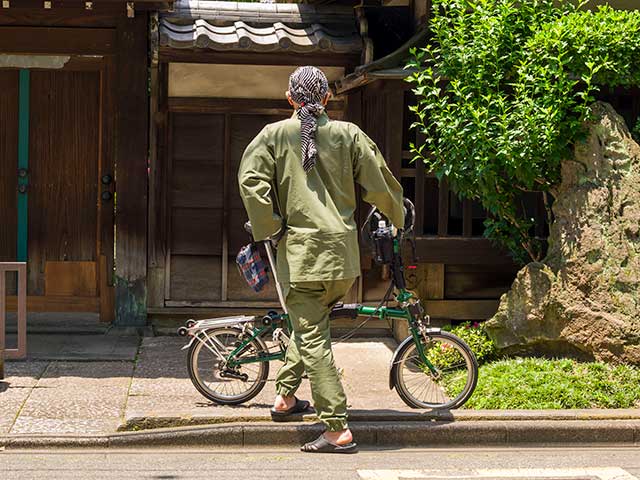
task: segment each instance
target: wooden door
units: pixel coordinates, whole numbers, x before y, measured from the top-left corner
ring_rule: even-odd
[[[208,113],[172,112],[170,117],[169,220],[169,232],[165,287],[165,305],[170,306],[225,306],[246,305],[252,302],[275,304],[277,297],[272,281],[261,293],[254,293],[239,275],[235,264],[235,257],[240,247],[251,240],[242,227],[247,218],[239,193],[236,179],[240,160],[245,148],[266,124],[282,119],[283,115],[261,114]]]
[[[89,64],[78,63],[61,70],[4,71],[0,75],[2,132],[0,190],[1,199],[0,221],[8,226],[0,236],[0,257],[14,260],[25,255],[28,265],[28,310],[33,311],[74,311],[101,312],[103,320],[112,320],[112,291],[109,285],[113,261],[113,187],[110,157],[110,142],[104,135],[112,120],[107,106],[108,96],[105,86],[109,70],[107,61]],[[28,91],[28,102],[18,105],[20,123],[15,118],[16,99],[24,97]],[[28,155],[18,152],[16,146],[21,142],[26,142]],[[23,178],[17,182],[18,158],[23,168]],[[18,192],[16,183],[25,183],[27,188]],[[15,85],[18,73],[21,77],[17,93]],[[26,114],[28,121],[26,128],[23,119]],[[15,234],[22,229],[27,234]]]
[[[33,71],[31,75],[30,123],[31,139],[30,143],[29,176],[28,256],[29,260],[28,294],[62,297],[97,297],[97,219],[99,128],[99,106],[100,72],[86,71]]]

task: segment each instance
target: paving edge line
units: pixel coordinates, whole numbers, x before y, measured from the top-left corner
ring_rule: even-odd
[[[350,424],[358,443],[362,446],[406,447],[467,446],[542,445],[549,444],[620,444],[640,446],[640,420],[593,420],[541,421],[521,420],[517,421],[413,422],[354,422]],[[188,446],[219,447],[295,446],[314,439],[323,429],[322,424],[296,423],[282,424],[265,423],[223,424],[211,426],[183,427],[92,436],[70,435],[49,436],[43,435],[12,435],[0,436],[0,447],[10,449],[57,448],[116,448]]]

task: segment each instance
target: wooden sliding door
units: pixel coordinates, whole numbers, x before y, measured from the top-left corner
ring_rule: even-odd
[[[283,115],[257,114],[171,112],[169,128],[168,222],[169,226],[167,256],[165,270],[165,306],[225,306],[246,305],[252,302],[270,303],[278,300],[272,283],[258,294],[250,290],[235,268],[235,257],[241,246],[249,242],[250,238],[242,226],[247,219],[237,186],[237,172],[242,154],[248,144],[266,124],[282,119]]]

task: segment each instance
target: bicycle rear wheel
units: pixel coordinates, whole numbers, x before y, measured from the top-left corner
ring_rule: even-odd
[[[452,409],[460,407],[470,398],[477,384],[478,372],[477,361],[472,351],[464,341],[449,332],[434,332],[426,335],[426,339],[421,337],[422,347],[427,358],[435,368],[437,373],[433,373],[420,356],[415,342],[412,337],[404,341],[399,348],[391,371],[392,381],[399,395],[406,404],[414,408],[435,409]]]
[[[233,368],[226,366],[225,358],[240,345],[241,329],[230,327],[209,329],[200,334],[201,340],[196,339],[189,348],[188,355],[188,371],[192,382],[198,391],[204,396],[215,403],[223,405],[235,405],[243,403],[255,397],[262,389],[267,381],[269,370],[269,361],[247,363]],[[255,338],[240,352],[235,356],[235,360],[267,354],[267,347],[261,339]]]

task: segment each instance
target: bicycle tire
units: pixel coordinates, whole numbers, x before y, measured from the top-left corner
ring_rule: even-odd
[[[233,395],[218,393],[211,389],[203,379],[200,370],[202,366],[199,358],[204,346],[202,342],[196,339],[189,348],[187,361],[188,371],[191,380],[196,389],[206,398],[220,405],[236,405],[244,403],[250,400],[259,394],[264,387],[268,378],[269,370],[269,361],[251,363],[246,365],[258,365],[258,371],[255,379],[251,381],[251,386],[244,391]],[[206,330],[208,336],[223,334],[238,338],[242,333],[241,329],[233,327],[225,327],[221,328],[214,328]],[[247,346],[252,355],[266,354],[268,350],[266,345],[262,339],[256,338],[251,341]],[[220,371],[218,362],[213,368],[213,373]],[[219,377],[222,382],[224,378]],[[212,357],[214,355],[209,352]]]
[[[428,338],[446,342],[443,345],[453,346],[464,358],[468,374],[462,391],[454,397],[439,403],[435,402],[427,402],[416,398],[416,394],[411,392],[407,385],[402,369],[409,361],[413,361],[414,373],[420,374],[417,369],[426,375],[424,366],[418,366],[416,362],[417,352],[416,344],[412,337],[407,338],[399,347],[395,355],[391,371],[391,381],[401,399],[409,406],[413,408],[439,410],[448,410],[461,407],[471,396],[476,388],[478,377],[478,364],[472,349],[461,339],[447,331],[427,333]],[[436,382],[439,380],[434,378],[430,373],[426,380],[439,387],[444,400],[447,396],[446,387],[439,386]],[[413,358],[408,356],[415,351]]]

